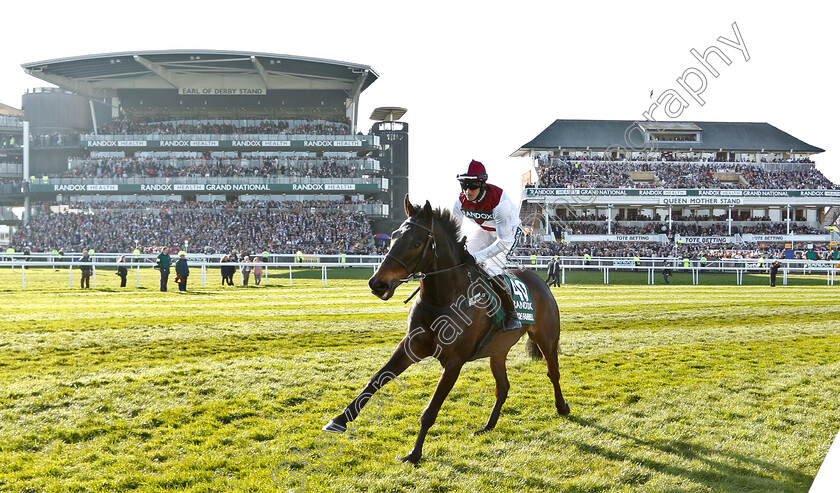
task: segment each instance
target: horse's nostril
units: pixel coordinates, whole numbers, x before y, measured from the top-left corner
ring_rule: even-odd
[[[387,289],[388,285],[384,282],[378,279],[371,278],[369,281],[369,286],[373,292],[383,292]]]

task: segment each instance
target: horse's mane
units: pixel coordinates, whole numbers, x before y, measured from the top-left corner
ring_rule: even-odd
[[[433,210],[433,214],[436,219],[439,220],[441,226],[448,235],[452,238],[455,243],[459,242],[461,238],[461,220],[453,214],[449,209],[437,207]]]
[[[458,254],[463,258],[467,251],[465,244],[465,237],[462,236],[461,229],[461,222],[460,218],[456,216],[447,208],[438,207],[431,210],[431,215],[438,223],[456,247]],[[424,208],[418,207],[417,216],[428,216]]]

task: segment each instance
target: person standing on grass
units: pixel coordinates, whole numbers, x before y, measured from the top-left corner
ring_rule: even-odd
[[[185,255],[186,255],[184,251],[179,251],[179,260],[175,263],[176,277],[176,281],[178,285],[179,292],[186,292],[187,282],[189,274],[189,267]]]
[[[561,284],[561,263],[559,257],[555,256],[553,260],[554,262],[553,277],[551,282],[549,286],[553,285],[558,288]]]
[[[770,286],[775,288],[776,282],[776,278],[778,270],[781,266],[781,262],[778,260],[774,260],[771,264],[769,269],[770,275]]]
[[[227,273],[228,271],[227,266],[223,265],[220,266],[221,282],[222,286],[226,285],[227,283]],[[229,256],[225,255],[220,259],[220,263],[224,264],[225,263],[229,261]]]
[[[254,281],[255,285],[259,286],[261,281],[263,268],[260,262],[260,257],[255,256],[253,260],[253,269]]]
[[[222,267],[223,273],[223,286],[226,280],[227,286],[234,286],[233,277],[236,270],[236,267],[232,265],[226,265]],[[228,254],[223,261],[229,263],[235,262],[236,261],[234,257]]]
[[[120,277],[121,280],[120,287],[126,287],[127,277],[127,269],[125,265],[126,259],[125,255],[121,255],[118,260],[118,264],[116,275]]]
[[[240,267],[240,271],[242,278],[242,286],[247,286],[248,284],[249,277],[251,270],[250,259],[248,255],[245,255],[242,260],[243,264]]]
[[[547,283],[550,288],[553,277],[555,262],[554,258],[553,258],[551,259],[550,259],[547,265],[546,276],[545,282]]]
[[[80,264],[81,278],[81,289],[89,289],[90,285],[90,281],[91,273],[92,266],[91,259],[87,250],[84,250],[82,256],[76,261]]]
[[[663,267],[662,273],[664,280],[664,281],[666,285],[670,285],[669,278],[672,274],[672,270],[671,269],[668,265],[668,261],[667,260],[663,262],[664,269]]]
[[[164,246],[157,258],[155,268],[160,271],[160,291],[166,293],[169,274],[171,265],[170,248],[165,246]]]

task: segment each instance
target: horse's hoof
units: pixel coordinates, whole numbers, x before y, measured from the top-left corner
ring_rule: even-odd
[[[330,422],[322,428],[322,431],[325,431],[333,433],[343,433],[346,431],[346,427],[337,423],[333,420],[330,420]]]
[[[570,412],[570,406],[569,406],[567,401],[564,401],[562,407],[558,407],[558,412],[561,416],[565,416],[569,414]]]
[[[486,428],[483,428],[474,432],[473,434],[474,436],[478,436],[483,434],[493,429],[494,428],[490,428],[484,427]]]
[[[401,459],[401,462],[405,463],[407,462],[412,464],[416,466],[420,459],[420,454],[416,454],[412,453],[406,456]]]

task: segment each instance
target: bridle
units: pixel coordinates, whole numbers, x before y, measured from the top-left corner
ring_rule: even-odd
[[[437,269],[437,261],[438,257],[436,247],[436,242],[434,232],[435,221],[433,216],[431,227],[427,227],[409,218],[405,223],[427,231],[428,233],[422,252],[411,269],[406,262],[389,253],[385,255],[385,259],[390,259],[396,262],[404,269],[407,274],[405,278],[398,280],[402,283],[417,279],[421,280],[429,276],[453,270],[467,264],[463,262],[454,266],[442,269]],[[431,249],[433,254],[432,265],[432,270],[427,272],[417,271]],[[420,289],[419,285],[414,291],[403,303],[410,301]]]
[[[432,218],[432,223],[431,227],[426,227],[410,218],[405,222],[411,226],[415,226],[428,232],[422,253],[414,264],[412,269],[403,261],[389,252],[385,257],[386,259],[390,258],[397,263],[405,270],[407,277],[399,281],[406,282],[415,279],[422,279],[429,275],[436,273],[435,271],[425,273],[417,271],[417,267],[421,264],[430,250],[434,253],[433,268],[437,269],[437,259],[436,242],[433,231],[434,225],[434,218]]]

